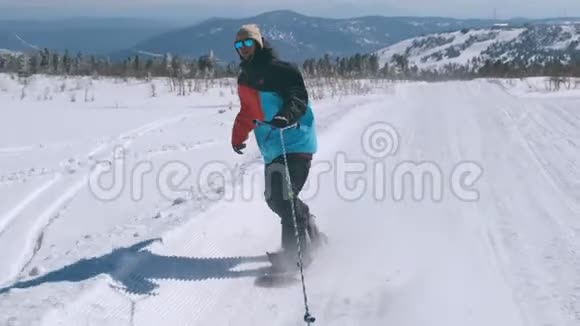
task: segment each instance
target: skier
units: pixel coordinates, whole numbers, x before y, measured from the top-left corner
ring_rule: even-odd
[[[233,125],[231,142],[235,153],[242,154],[249,133],[253,130],[259,148],[265,163],[265,197],[268,207],[281,218],[281,238],[282,250],[271,255],[284,268],[291,268],[296,264],[297,243],[291,204],[294,206],[305,266],[311,259],[311,250],[318,246],[321,237],[308,206],[297,197],[307,180],[313,156],[317,149],[317,143],[313,111],[309,104],[308,94],[301,73],[294,65],[280,60],[262,36],[258,26],[254,24],[246,24],[241,27],[236,35],[234,45],[241,60],[240,64],[241,72],[238,78],[238,94],[241,106]],[[291,199],[288,190],[283,147],[286,151],[286,156],[293,194]],[[283,130],[284,145],[281,141],[279,128],[288,128]]]

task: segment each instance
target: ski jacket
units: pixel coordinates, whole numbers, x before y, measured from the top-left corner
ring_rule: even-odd
[[[253,131],[260,151],[265,162],[269,163],[283,154],[283,149],[280,137],[279,130],[266,125],[254,124],[254,120],[270,121],[277,114],[286,117],[291,124],[298,122],[297,127],[283,130],[284,142],[287,153],[300,153],[310,157],[317,151],[317,143],[313,111],[309,103],[308,95],[303,78],[300,72],[294,65],[277,59],[273,54],[271,48],[266,48],[257,50],[250,62],[242,62],[240,75],[238,77],[238,92],[241,108],[235,119],[232,131],[231,145],[239,145],[246,141],[250,132]]]

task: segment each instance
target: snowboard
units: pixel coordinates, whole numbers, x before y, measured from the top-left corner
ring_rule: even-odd
[[[292,257],[294,264],[285,261],[286,258],[280,253],[274,252],[266,252],[270,265],[263,273],[256,278],[255,283],[257,286],[264,287],[284,287],[293,285],[301,281],[300,270],[297,253],[295,258]],[[318,237],[318,242],[310,253],[309,258],[303,257],[303,271],[306,272],[306,271],[314,261],[314,256],[318,253],[322,246],[327,244],[328,240],[325,234],[319,232]]]
[[[281,262],[279,253],[265,252],[270,262],[270,266],[254,280],[256,285],[262,287],[281,287],[290,286],[300,281],[300,272],[297,259],[296,260],[296,266],[290,266],[291,264]],[[302,267],[305,270],[307,266],[306,264]]]

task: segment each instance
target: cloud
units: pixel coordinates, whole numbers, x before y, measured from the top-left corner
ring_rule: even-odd
[[[212,0],[211,2],[195,0],[140,0],[130,1],[108,0],[40,0],[0,0],[0,12],[8,8],[18,11],[30,10],[32,14],[36,10],[46,10],[50,13],[57,13],[81,15],[132,15],[169,16],[173,15],[198,17],[209,16],[238,17],[254,15],[267,11],[279,9],[290,9],[305,14],[332,17],[342,17],[374,14],[391,16],[400,15],[434,16],[486,18],[491,18],[496,13],[499,18],[510,18],[516,16],[538,17],[559,16],[580,16],[580,0],[479,0],[435,0],[320,0],[314,2],[310,0],[254,0],[243,3],[238,0]]]

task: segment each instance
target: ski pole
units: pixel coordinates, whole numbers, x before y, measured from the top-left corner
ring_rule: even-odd
[[[273,125],[269,121],[254,120],[254,124],[260,124],[269,125],[273,128],[279,129],[280,133],[280,139],[282,147],[284,160],[286,179],[290,196],[294,227],[298,250],[298,264],[300,271],[304,304],[305,311],[304,320],[307,325],[311,325],[311,323],[315,322],[316,318],[310,314],[308,300],[306,285],[303,268],[303,257],[301,239],[298,228],[295,208],[294,205],[294,194],[289,171],[288,163],[283,131],[290,128],[299,127],[298,123],[286,127],[280,128]]]

